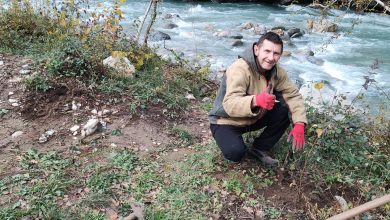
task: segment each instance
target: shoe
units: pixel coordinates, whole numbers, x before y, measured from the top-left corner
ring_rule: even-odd
[[[259,150],[254,148],[253,148],[249,150],[250,155],[251,154],[258,159],[265,165],[268,166],[273,167],[278,165],[279,161],[269,156],[268,152]]]

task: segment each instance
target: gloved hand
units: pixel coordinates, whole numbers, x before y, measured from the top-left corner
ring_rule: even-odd
[[[295,123],[293,128],[289,134],[288,137],[289,141],[290,139],[291,134],[293,137],[293,141],[292,145],[293,149],[299,150],[303,149],[305,140],[304,128],[305,124],[300,122],[296,122],[298,123]]]
[[[255,100],[256,98],[256,106],[260,107],[264,109],[271,110],[273,107],[274,106],[276,97],[275,96],[268,93],[268,87],[260,94],[256,95]]]

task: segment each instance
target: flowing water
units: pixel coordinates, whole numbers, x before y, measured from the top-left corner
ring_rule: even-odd
[[[285,44],[285,51],[292,52],[291,56],[285,56],[281,58],[280,63],[288,72],[292,78],[309,86],[314,82],[324,81],[327,87],[322,91],[331,94],[344,94],[351,100],[362,90],[362,86],[365,82],[365,76],[375,79],[377,87],[372,85],[364,93],[375,110],[382,101],[386,101],[389,108],[390,84],[390,16],[379,14],[358,14],[336,10],[331,10],[326,19],[336,22],[339,28],[337,38],[334,33],[327,33],[309,32],[306,28],[307,19],[319,20],[320,14],[318,10],[295,5],[282,7],[256,4],[215,4],[210,2],[198,3],[186,3],[182,1],[163,1],[158,3],[158,15],[153,28],[170,35],[171,40],[154,42],[150,42],[151,46],[159,47],[158,52],[165,57],[172,57],[171,53],[163,47],[184,53],[184,58],[191,60],[201,57],[203,58],[203,64],[208,63],[214,73],[227,68],[245,48],[260,37],[252,30],[243,30],[240,26],[244,23],[249,22],[263,26],[269,30],[276,26],[283,26],[289,28],[297,27],[306,32],[301,38],[291,38],[292,45]],[[134,24],[135,19],[141,21],[150,0],[128,0],[122,7],[125,17],[121,24],[127,33],[135,35],[137,28]],[[219,37],[215,35],[224,31],[231,35],[242,35],[244,45],[240,47],[233,47],[232,44],[234,40],[228,37]],[[91,6],[90,10],[99,10],[110,5],[106,1],[95,0],[90,2]],[[303,51],[313,50],[314,56],[308,59]],[[164,28],[167,23],[174,23],[179,27],[171,29]],[[179,15],[170,19],[163,19],[168,14]],[[96,8],[97,3],[101,3],[104,7]]]
[[[367,75],[376,80],[379,90],[373,86],[364,92],[369,98],[372,105],[378,105],[385,96],[380,93],[384,91],[389,95],[390,87],[390,17],[379,14],[366,14],[362,15],[335,10],[331,10],[327,19],[338,24],[339,30],[337,38],[334,33],[323,33],[309,32],[306,28],[306,21],[310,19],[319,20],[319,10],[294,5],[292,6],[281,7],[257,4],[237,4],[187,3],[180,1],[164,1],[159,3],[157,21],[153,29],[169,34],[172,39],[165,41],[165,47],[181,51],[186,59],[202,56],[210,63],[212,71],[217,71],[225,68],[249,45],[260,37],[252,30],[244,30],[240,27],[245,21],[264,26],[269,29],[275,26],[283,26],[288,29],[296,27],[307,32],[301,38],[291,38],[293,46],[285,45],[285,50],[292,52],[292,56],[285,56],[281,58],[280,63],[294,79],[302,81],[306,84],[313,82],[325,81],[329,91],[345,94],[350,98],[355,97],[361,90]],[[142,19],[149,1],[127,1],[124,9],[126,16],[123,25],[130,32],[136,29],[132,26],[134,19]],[[238,47],[232,47],[233,38],[215,36],[223,31],[227,31],[231,35],[243,35],[244,46]],[[162,55],[170,55],[169,51],[163,49],[163,40],[152,45],[161,47],[159,51]],[[164,28],[167,22],[177,24],[178,28],[168,29]],[[312,50],[315,55],[309,60],[303,51]],[[179,16],[171,19],[164,19],[165,14],[174,14]],[[374,69],[371,67],[378,62]]]

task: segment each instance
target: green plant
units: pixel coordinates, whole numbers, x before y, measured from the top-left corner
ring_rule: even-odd
[[[241,184],[239,180],[235,178],[231,179],[225,180],[223,182],[223,187],[227,189],[225,190],[231,191],[229,192],[234,192],[239,195],[242,193],[242,188]]]
[[[270,208],[266,208],[265,211],[266,215],[270,218],[272,219],[277,218],[281,215],[281,213],[278,209],[273,207],[268,207]]]
[[[124,150],[124,151],[114,153],[112,156],[112,164],[113,162],[114,166],[119,167],[126,171],[128,171],[132,170],[135,166],[137,159],[136,155],[132,152]]]
[[[51,88],[52,88],[49,84],[48,79],[42,75],[40,74],[34,74],[29,77],[25,78],[24,83],[25,81],[26,86],[31,90],[37,91],[41,91],[45,92]]]

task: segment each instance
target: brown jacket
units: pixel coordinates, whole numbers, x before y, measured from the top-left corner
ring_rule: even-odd
[[[307,120],[304,105],[304,101],[297,88],[288,77],[286,73],[281,67],[277,65],[271,70],[266,73],[267,77],[259,73],[256,64],[252,48],[250,48],[249,53],[236,60],[227,70],[222,82],[212,110],[209,115],[210,123],[215,124],[220,124],[240,126],[245,126],[253,124],[262,117],[266,113],[265,109],[258,108],[252,109],[251,104],[254,95],[259,94],[266,89],[268,84],[270,87],[268,92],[272,93],[275,91],[280,92],[284,100],[287,104],[291,113],[293,123],[300,122],[307,124]]]

